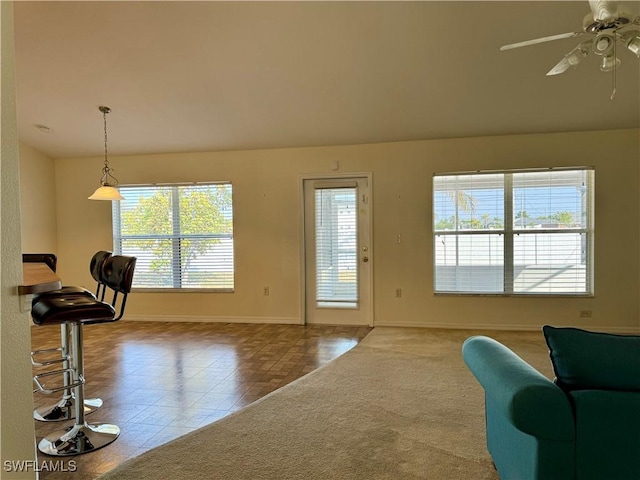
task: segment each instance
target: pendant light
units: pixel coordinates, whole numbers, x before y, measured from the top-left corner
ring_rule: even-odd
[[[107,126],[106,115],[111,112],[111,108],[104,106],[98,106],[99,110],[103,113],[104,129],[104,140],[105,144],[104,157],[104,165],[102,171],[102,175],[100,179],[100,185],[88,199],[93,200],[100,200],[119,201],[124,199],[117,189],[118,181],[112,174],[113,170],[109,168],[107,153]]]

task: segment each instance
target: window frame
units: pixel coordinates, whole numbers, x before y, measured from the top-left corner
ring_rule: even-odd
[[[165,237],[172,239],[173,246],[172,263],[175,263],[176,241],[185,238],[230,238],[232,243],[232,259],[233,269],[232,273],[233,287],[204,287],[200,288],[191,286],[185,287],[147,287],[133,286],[131,290],[136,292],[163,293],[235,293],[236,258],[235,239],[235,220],[232,181],[213,181],[208,182],[163,183],[143,184],[133,184],[121,185],[117,187],[121,194],[126,197],[126,189],[148,189],[188,187],[199,187],[227,185],[231,188],[231,233],[227,234],[221,233],[205,236],[198,234],[175,235],[175,228],[176,222],[174,222],[174,233]],[[112,226],[113,248],[114,254],[122,254],[121,242],[128,237],[121,234],[121,202],[112,202]],[[172,201],[171,216],[179,215],[180,209],[178,202]],[[176,276],[180,277],[182,273],[173,271],[172,276],[172,282],[175,286]],[[145,237],[152,237],[155,235],[146,235]]]
[[[431,224],[433,247],[432,251],[433,283],[433,294],[440,296],[540,297],[556,298],[565,297],[573,298],[586,297],[594,297],[595,293],[594,285],[595,281],[594,275],[595,253],[594,245],[595,231],[595,168],[590,166],[574,166],[570,167],[469,171],[434,173],[432,183],[432,220]],[[586,189],[586,224],[580,227],[543,229],[514,228],[514,195],[513,180],[514,174],[525,173],[560,172],[572,172],[575,171],[590,172],[588,177],[589,185]],[[565,291],[557,293],[547,292],[533,292],[515,291],[515,261],[514,248],[515,238],[520,235],[549,234],[568,234],[585,234],[585,291],[573,293]],[[489,291],[484,292],[445,290],[437,290],[437,237],[442,236],[493,235],[496,234],[503,236],[503,280],[502,291],[493,292]],[[503,203],[504,221],[501,229],[471,229],[437,230],[435,225],[436,211],[436,197],[435,178],[447,176],[478,176],[487,174],[495,174],[504,175],[503,192]]]

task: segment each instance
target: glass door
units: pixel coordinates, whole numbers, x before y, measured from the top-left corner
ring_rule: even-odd
[[[309,179],[304,181],[305,215],[305,278],[306,288],[305,301],[306,323],[362,325],[371,325],[371,253],[369,233],[370,226],[368,178]]]

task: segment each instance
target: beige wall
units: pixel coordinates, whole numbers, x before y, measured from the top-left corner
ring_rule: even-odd
[[[2,479],[33,479],[37,477],[31,462],[29,470],[21,472],[5,468],[5,462],[15,462],[34,461],[35,455],[31,368],[29,359],[30,333],[25,313],[20,312],[20,299],[17,293],[17,287],[22,280],[20,224],[20,199],[19,166],[15,98],[13,36],[13,15],[12,2],[0,2],[1,60],[0,95],[2,99],[1,105],[0,196],[0,352],[0,448],[1,454],[0,475]]]
[[[26,144],[20,142],[20,172],[22,251],[30,253],[57,252],[56,230],[57,226],[55,200],[55,172],[53,159],[45,155]]]
[[[338,159],[341,172],[373,172],[375,325],[475,327],[531,329],[547,323],[630,332],[640,331],[638,292],[640,288],[638,273],[628,266],[639,264],[639,131],[627,130],[558,134],[509,136],[313,148],[109,157],[122,183],[209,181],[232,180],[234,191],[236,266],[236,293],[135,293],[131,296],[127,318],[138,319],[219,321],[262,321],[299,322],[301,309],[301,244],[300,177],[305,174],[330,174],[333,162]],[[517,298],[433,296],[432,290],[431,179],[434,172],[467,170],[591,165],[596,167],[596,183],[595,298]],[[101,159],[56,159],[59,272],[66,283],[92,284],[86,265],[96,250],[112,248],[110,203],[85,200],[95,187],[100,173]],[[579,319],[579,310],[593,310],[593,319]],[[262,288],[268,285],[272,294],[263,297]],[[393,297],[397,287],[403,290],[402,298]],[[396,234],[402,234],[402,245],[395,244]]]

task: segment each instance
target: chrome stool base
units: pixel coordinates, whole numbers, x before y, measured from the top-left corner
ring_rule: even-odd
[[[41,440],[38,445],[39,451],[45,454],[53,456],[72,456],[92,452],[110,444],[116,440],[120,433],[120,428],[115,425],[102,423],[92,424],[85,423],[82,425],[74,425],[64,430],[58,430],[50,434]]]
[[[50,422],[70,420],[75,418],[75,397],[67,397],[62,399],[57,403],[52,405],[48,405],[35,409],[33,415],[36,420],[46,422]],[[98,409],[103,405],[103,401],[99,398],[84,399],[84,411],[85,415],[92,413]]]

